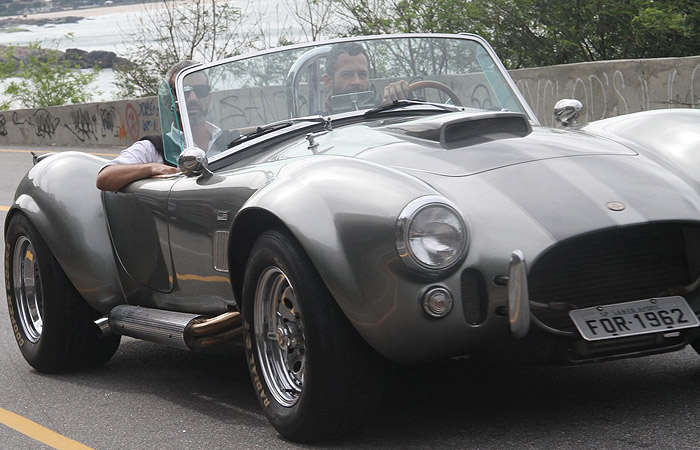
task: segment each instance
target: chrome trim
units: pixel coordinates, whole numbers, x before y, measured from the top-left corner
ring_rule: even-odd
[[[100,333],[101,337],[106,337],[115,334],[111,328],[109,324],[109,318],[106,316],[93,321],[98,326]]]
[[[516,250],[511,254],[508,285],[508,314],[511,333],[514,339],[518,339],[523,337],[527,334],[530,324],[530,318],[529,299],[527,277],[527,267],[524,255],[521,250]]]
[[[36,253],[30,240],[25,236],[20,236],[15,244],[12,264],[14,293],[20,324],[27,339],[33,343],[38,342],[41,337],[43,329],[43,320],[42,316],[43,304],[41,277]]]
[[[317,63],[319,58],[324,57],[330,52],[331,46],[314,48],[306,52],[297,59],[289,70],[286,79],[286,86],[288,110],[291,114],[290,118],[299,117],[298,92],[299,80],[306,68],[313,63]],[[322,111],[323,107],[320,96],[313,98],[308,99],[308,103],[314,106],[311,110]],[[320,83],[320,80],[315,80],[315,83]],[[317,41],[317,45],[322,44]]]
[[[395,245],[399,256],[404,263],[410,268],[421,273],[436,274],[440,274],[453,267],[464,259],[467,252],[469,241],[469,231],[463,216],[459,211],[454,203],[441,196],[424,196],[411,201],[401,212],[396,220],[395,237]],[[433,205],[442,206],[452,211],[461,223],[463,228],[465,237],[462,243],[462,247],[458,252],[458,256],[448,264],[441,266],[428,266],[418,260],[411,252],[407,240],[407,231],[413,219],[419,212],[425,208]]]
[[[242,334],[242,317],[238,311],[224,313],[216,317],[195,319],[186,327],[185,334],[185,341],[190,349],[211,347],[232,340]]]
[[[239,312],[228,312],[212,318],[203,318],[195,319],[188,327],[187,332],[197,336],[202,336],[209,335],[224,331],[236,326],[241,326],[242,318]]]
[[[422,303],[423,309],[427,316],[437,319],[441,319],[447,316],[452,311],[454,304],[454,298],[450,291],[446,288],[441,286],[435,286],[430,288],[423,294]],[[428,301],[431,295],[436,292],[440,292],[445,295],[448,306],[444,314],[440,315],[431,310],[429,306]]]
[[[264,270],[258,281],[254,301],[254,327],[256,350],[260,363],[260,369],[272,395],[279,404],[286,408],[294,406],[301,396],[305,380],[306,354],[303,315],[296,298],[295,292],[288,277],[277,267],[271,266]]]
[[[205,151],[197,147],[189,147],[184,149],[178,158],[178,169],[184,174],[189,177],[194,177],[203,176],[208,177],[214,175],[208,168],[208,160]]]
[[[563,128],[575,127],[579,125],[579,121],[578,120],[583,109],[583,105],[578,99],[560,99],[554,106],[554,118],[558,125]]]

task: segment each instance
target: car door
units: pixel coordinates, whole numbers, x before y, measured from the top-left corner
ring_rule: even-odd
[[[173,270],[168,238],[167,201],[171,187],[176,183],[176,178],[152,178],[133,182],[120,191],[102,193],[108,225],[126,296],[130,303],[150,306],[154,305],[153,297],[157,293],[170,293],[173,289]]]
[[[184,178],[174,185],[168,200],[169,234],[175,282],[175,293],[180,304],[199,311],[207,310],[213,312],[218,308],[225,310],[235,308],[236,304],[229,276],[228,257],[229,234],[236,214],[249,197],[269,180],[269,175],[264,172],[253,169],[241,169],[214,175],[209,177]]]

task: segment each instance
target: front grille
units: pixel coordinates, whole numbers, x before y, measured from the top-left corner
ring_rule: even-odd
[[[661,223],[641,226],[617,228],[581,236],[558,244],[536,261],[529,273],[528,280],[532,314],[542,323],[560,330],[571,331],[575,328],[568,315],[568,310],[666,295],[669,289],[687,285],[698,276],[696,254],[688,255],[686,242],[696,242],[700,232],[698,228],[676,223]],[[691,246],[693,254],[699,251]]]

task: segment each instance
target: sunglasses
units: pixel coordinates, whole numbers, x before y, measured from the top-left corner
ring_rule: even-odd
[[[211,87],[208,85],[197,85],[195,86],[184,86],[183,89],[185,96],[189,96],[189,92],[194,91],[196,97],[201,98],[207,97],[211,91]]]

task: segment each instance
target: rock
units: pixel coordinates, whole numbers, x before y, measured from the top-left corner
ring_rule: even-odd
[[[0,19],[0,28],[6,28],[21,25],[32,25],[43,26],[49,24],[77,23],[85,18],[84,17],[76,16],[64,16],[66,17],[44,18],[39,19],[33,18],[25,18],[15,17]]]
[[[53,54],[58,55],[58,59],[68,61],[81,68],[91,68],[96,66],[101,69],[110,68],[121,65],[128,65],[132,63],[128,60],[118,56],[113,52],[103,51],[95,51],[87,52],[83,50],[71,48],[63,52],[51,49],[42,49],[36,48],[15,46],[12,50],[12,58],[15,62],[15,67],[21,61],[27,64],[32,56],[42,60],[46,59],[44,55]],[[0,46],[0,60],[7,61],[9,49],[7,46]]]
[[[124,58],[118,56],[113,52],[99,50],[88,52],[78,49],[70,48],[65,51],[65,58],[68,60],[73,61],[85,68],[93,67],[96,65],[101,68],[112,68],[116,65],[126,65],[130,64],[130,61]]]

